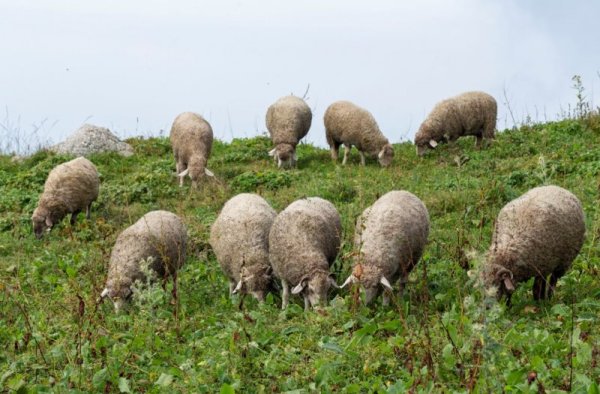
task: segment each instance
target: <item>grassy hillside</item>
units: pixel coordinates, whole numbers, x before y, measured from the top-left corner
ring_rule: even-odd
[[[600,211],[599,206],[600,126],[578,121],[567,120],[500,133],[492,147],[478,152],[469,138],[450,146],[442,146],[422,160],[416,157],[413,144],[396,144],[396,160],[391,168],[382,169],[372,160],[362,169],[355,150],[347,167],[332,164],[327,150],[301,144],[298,170],[278,171],[266,154],[271,142],[263,137],[215,143],[209,167],[218,177],[197,190],[178,188],[168,139],[131,139],[136,154],[126,159],[109,153],[92,157],[102,176],[101,194],[88,223],[82,214],[73,229],[66,220],[42,240],[35,240],[29,220],[50,169],[71,157],[40,152],[18,164],[7,156],[0,157],[0,381],[0,390],[27,392],[349,392],[534,392],[570,390],[582,393],[597,393],[600,379]],[[392,189],[410,190],[425,202],[431,217],[430,241],[422,260],[413,273],[404,295],[395,297],[392,307],[363,307],[357,289],[332,294],[330,306],[305,313],[298,297],[286,311],[279,310],[280,295],[270,295],[263,306],[248,298],[229,299],[226,281],[208,244],[209,229],[224,202],[237,193],[249,191],[263,195],[277,211],[304,196],[321,196],[335,203],[343,220],[343,249],[332,269],[340,284],[349,274],[353,261],[351,242],[355,218],[381,195]],[[560,282],[554,300],[537,303],[531,297],[531,283],[520,285],[509,308],[485,296],[474,276],[488,246],[498,209],[530,188],[553,183],[569,189],[582,200],[586,212],[587,240],[572,269]],[[184,217],[191,237],[189,255],[178,281],[179,298],[175,300],[157,284],[137,293],[128,312],[116,316],[110,303],[95,303],[104,285],[109,255],[117,234],[147,211],[166,208]]]

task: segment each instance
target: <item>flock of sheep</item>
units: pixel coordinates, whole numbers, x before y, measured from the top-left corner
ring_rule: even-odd
[[[409,273],[419,261],[427,244],[430,225],[428,210],[420,199],[408,191],[389,191],[363,211],[357,220],[354,237],[354,247],[358,255],[350,276],[339,286],[329,269],[339,253],[342,233],[340,215],[332,203],[316,196],[295,201],[278,214],[263,198],[255,194],[238,194],[226,202],[210,230],[210,244],[229,283],[230,293],[251,294],[261,302],[279,279],[281,284],[283,309],[288,305],[290,292],[303,296],[305,308],[326,303],[329,289],[358,284],[365,290],[367,304],[383,292],[383,303],[387,304],[395,283],[399,282],[401,292],[407,282]],[[498,297],[505,296],[509,302],[517,284],[534,277],[533,294],[536,300],[550,297],[558,280],[569,268],[582,247],[585,232],[584,215],[581,203],[571,192],[556,186],[536,187],[507,204],[499,213],[481,277],[486,288],[495,288]],[[100,296],[112,300],[117,311],[131,297],[134,281],[145,279],[145,269],[153,270],[160,277],[176,276],[186,257],[187,232],[183,220],[169,211],[153,211],[146,214],[119,235],[112,250],[105,288]],[[419,155],[443,142],[453,141],[462,136],[474,135],[479,147],[484,139],[493,139],[498,106],[493,97],[483,92],[468,92],[438,103],[421,125],[415,137],[415,144]],[[89,220],[91,203],[96,200],[99,190],[99,176],[95,167],[87,158],[80,157],[55,167],[49,174],[37,207],[32,216],[34,234],[39,238],[70,213],[72,224],[84,208]],[[344,165],[352,145],[359,150],[363,166],[366,156],[376,157],[382,166],[390,166],[394,155],[393,148],[369,112],[348,101],[338,101],[329,106],[324,115],[327,140],[334,160],[338,159],[338,148],[344,144]],[[186,112],[177,117],[172,126],[170,137],[181,186],[188,175],[194,185],[205,176],[214,176],[207,166],[212,146],[213,134],[210,124],[197,114]],[[296,144],[308,133],[312,119],[310,108],[300,97],[288,96],[280,99],[268,108],[266,122],[274,147],[268,154],[276,160],[278,167],[296,165]]]

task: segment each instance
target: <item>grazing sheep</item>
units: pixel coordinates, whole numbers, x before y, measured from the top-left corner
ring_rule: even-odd
[[[472,135],[476,136],[476,146],[480,147],[483,139],[490,140],[494,138],[497,114],[497,104],[495,99],[487,93],[475,91],[477,92],[467,92],[440,102],[436,105],[421,125],[415,136],[415,143],[418,155],[422,156],[429,148],[434,148],[441,142],[453,141],[462,136]]]
[[[345,286],[351,283],[360,283],[365,289],[367,305],[373,301],[381,291],[383,287],[392,290],[392,284],[400,279],[401,292],[406,282],[410,272],[420,259],[428,239],[429,227],[429,215],[427,209],[421,200],[410,192],[404,191],[391,191],[381,197],[371,206],[366,209],[357,221],[354,240],[355,246],[360,252],[360,262],[354,266],[353,271],[341,287]],[[389,304],[389,294],[383,293],[383,305]]]
[[[298,143],[308,132],[310,128],[312,119],[312,114],[310,109],[303,99],[293,96],[286,96],[278,100],[268,108],[266,115],[266,125],[275,146],[269,153],[277,162],[280,169],[283,166],[295,166],[297,159],[295,150]]]
[[[365,166],[365,153],[370,157],[377,157],[381,166],[386,167],[390,165],[393,159],[394,155],[393,147],[381,132],[372,114],[366,110],[348,101],[337,101],[330,105],[327,109],[324,116],[324,120],[327,141],[331,148],[331,153],[333,160],[337,161],[339,145],[343,144],[345,149],[344,154],[344,158],[342,164],[345,165],[352,145],[356,146],[359,152],[361,160],[361,164]]]
[[[40,197],[38,204],[32,215],[33,228],[36,238],[40,239],[45,231],[50,231],[52,227],[61,221],[67,214],[71,214],[71,226],[75,223],[78,214],[84,209],[86,210],[86,219],[90,218],[91,203],[98,198],[100,180],[97,169],[90,161],[83,157],[79,157],[75,159],[57,166],[50,172],[44,186],[44,190]]]
[[[326,304],[328,291],[331,286],[338,287],[329,270],[337,255],[340,247],[341,231],[341,220],[336,208],[329,201],[316,197],[311,197],[293,202],[275,218],[269,236],[270,261],[275,274],[282,281],[282,309],[288,306],[290,286],[292,294],[303,294],[305,309],[320,304]]]
[[[112,300],[118,312],[124,303],[132,294],[131,287],[136,280],[144,281],[146,277],[143,271],[143,264],[149,263],[148,268],[156,272],[159,278],[165,278],[170,275],[174,278],[174,296],[176,292],[176,279],[177,270],[184,264],[186,252],[187,232],[185,226],[179,217],[171,212],[158,210],[150,212],[141,217],[138,221],[123,231],[118,237],[112,250],[107,277],[106,286],[101,295],[102,299],[108,296]]]
[[[215,175],[205,167],[211,152],[213,139],[213,132],[209,123],[200,115],[190,112],[184,112],[176,117],[171,128],[170,134],[170,138],[176,163],[176,171],[180,180],[180,186],[183,186],[185,176],[188,174],[192,181],[192,186],[197,186],[197,182],[205,175],[213,177]]]
[[[229,279],[230,294],[239,292],[252,294],[258,301],[263,301],[266,293],[270,287],[272,280],[268,243],[269,232],[276,214],[275,210],[261,197],[255,194],[242,193],[228,200],[211,228],[210,237],[210,244],[220,264],[223,271]]]
[[[534,276],[533,295],[535,300],[551,298],[558,279],[566,273],[582,247],[585,231],[584,214],[580,200],[570,192],[558,186],[545,186],[532,189],[523,195],[504,206],[498,215],[492,241],[482,273],[483,282],[486,288],[496,287],[498,299],[505,294],[508,303],[517,283],[526,281]],[[547,294],[546,291],[546,281],[550,274],[550,281]]]

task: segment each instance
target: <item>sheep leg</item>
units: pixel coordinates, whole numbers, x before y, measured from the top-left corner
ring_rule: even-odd
[[[92,203],[90,203],[86,208],[86,219],[89,220],[90,220],[91,216],[91,207]]]
[[[232,281],[229,281],[229,294],[231,298],[233,294],[233,290],[235,289],[236,283]]]
[[[345,165],[347,161],[349,153],[351,149],[351,146],[347,145],[344,145],[344,156],[343,160],[342,165]]]
[[[558,279],[564,275],[564,271],[562,270],[556,270],[551,274],[550,278],[550,282],[548,290],[547,298],[550,299],[552,296],[556,287],[556,286]]]
[[[338,157],[339,154],[338,149],[339,146],[336,146],[335,144],[333,145],[332,145],[330,149],[331,153],[331,156],[333,161],[337,161]]]
[[[363,166],[367,165],[365,163],[365,156],[363,152],[361,151],[359,151],[360,158],[361,162],[361,165]]]
[[[545,298],[546,281],[544,277],[538,276],[536,276],[534,280],[533,289],[533,297],[535,301],[542,300]]]
[[[388,291],[384,290],[383,292],[382,299],[382,305],[385,307],[389,306],[390,302],[390,296]]]
[[[73,225],[76,223],[78,214],[82,211],[81,210],[77,210],[72,213],[70,221],[70,224]]]
[[[310,308],[310,303],[309,299],[307,295],[304,295],[304,307],[305,311],[308,311]]]
[[[482,134],[478,134],[474,137],[476,137],[476,141],[475,146],[480,149],[482,146],[483,138]]]
[[[284,280],[281,281],[282,285],[282,309],[285,310],[289,302],[289,284]]]

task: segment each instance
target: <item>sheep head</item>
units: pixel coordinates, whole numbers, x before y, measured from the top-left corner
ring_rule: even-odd
[[[369,304],[380,294],[382,289],[386,289],[390,291],[394,291],[388,279],[383,274],[380,268],[370,265],[356,264],[353,269],[352,273],[341,286],[342,288],[350,284],[358,283],[365,289],[365,304]]]
[[[311,306],[324,305],[327,303],[327,297],[330,287],[339,288],[332,274],[326,271],[315,271],[313,274],[304,276],[296,286],[291,290],[292,294],[303,294],[305,300],[307,299]]]
[[[378,160],[381,166],[384,167],[388,167],[392,163],[394,156],[394,152],[393,148],[391,144],[386,144],[378,154]]]
[[[260,302],[264,301],[266,293],[272,279],[272,271],[271,267],[266,267],[258,265],[247,266],[242,266],[240,273],[240,279],[233,291],[233,294],[241,293],[246,294],[251,294]]]
[[[287,167],[291,167],[295,165],[297,158],[295,152],[295,147],[290,144],[281,143],[269,152],[269,156],[272,156],[277,162],[278,168]]]
[[[51,216],[47,209],[44,209],[39,207],[35,209],[35,210],[32,216],[32,221],[34,234],[37,239],[41,239],[45,232],[49,232],[52,228],[54,224]]]

